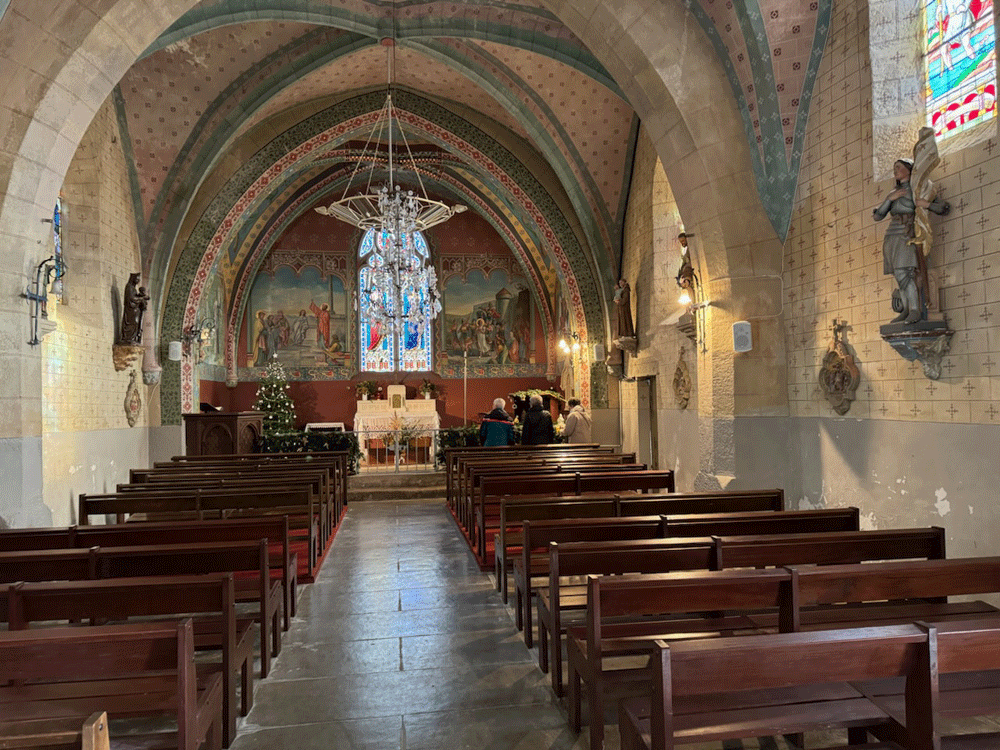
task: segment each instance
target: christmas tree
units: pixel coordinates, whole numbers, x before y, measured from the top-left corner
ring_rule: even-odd
[[[256,401],[252,409],[264,413],[263,426],[263,432],[265,437],[294,431],[294,405],[288,394],[287,376],[283,367],[277,359],[272,359],[266,368],[258,388]]]

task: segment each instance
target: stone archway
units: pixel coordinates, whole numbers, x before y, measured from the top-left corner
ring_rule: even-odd
[[[36,250],[49,229],[38,219],[48,215],[71,160],[90,122],[126,69],[197,0],[106,0],[83,12],[75,0],[56,0],[45,7],[45,31],[36,20],[37,12],[18,12],[35,4],[34,0],[13,0],[0,22],[16,45],[7,59],[13,63],[0,86],[17,105],[0,110],[8,124],[0,145],[0,239],[3,243],[8,293],[0,304],[8,328],[0,341],[0,365],[5,377],[5,418],[0,425],[0,440],[10,456],[11,495],[29,506],[39,501],[41,490],[41,374],[39,354],[25,345],[23,307],[18,295],[29,272],[37,262]],[[544,5],[585,43],[618,82],[650,132],[676,194],[686,225],[700,234],[704,248],[705,276],[715,291],[727,293],[727,304],[712,327],[713,351],[721,352],[727,320],[780,314],[780,244],[763,210],[752,177],[746,138],[719,63],[697,23],[681,1],[649,5],[638,0],[598,5],[589,16],[582,15],[571,0],[543,0]],[[712,420],[706,447],[718,467],[726,468],[725,445],[733,442],[723,423],[737,414],[734,385],[741,365],[729,355],[713,356],[700,410]]]

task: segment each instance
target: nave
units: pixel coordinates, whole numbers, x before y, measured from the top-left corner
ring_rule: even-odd
[[[441,502],[352,502],[315,583],[303,588],[297,613],[269,679],[258,684],[253,709],[241,727],[232,750],[275,748],[361,750],[470,748],[524,750],[586,748],[586,733],[576,736],[568,729],[565,715],[494,586],[478,566]],[[609,748],[618,745],[609,733]]]
[[[253,710],[245,720],[231,749],[297,748],[301,750],[433,750],[469,748],[480,750],[583,750],[590,747],[586,728],[577,737],[568,727],[565,708],[515,626],[513,604],[505,608],[490,576],[482,572],[440,500],[352,502],[315,583],[303,588],[298,609],[269,679],[258,684]],[[685,746],[691,750],[788,750],[782,737]],[[835,736],[807,735],[807,748],[835,745]],[[606,750],[619,750],[619,733],[609,726],[605,739]]]

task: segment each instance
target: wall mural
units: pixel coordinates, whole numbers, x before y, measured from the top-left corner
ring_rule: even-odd
[[[536,364],[535,340],[536,326],[535,303],[525,278],[497,268],[486,274],[479,270],[470,270],[465,277],[455,275],[446,280],[443,289],[443,312],[439,318],[441,334],[438,359],[439,371],[446,377],[461,377],[467,353],[470,375],[486,376],[544,374],[545,366]],[[545,360],[545,351],[540,358]]]
[[[342,279],[334,275],[323,276],[317,268],[308,265],[297,272],[291,266],[281,265],[274,268],[272,273],[260,273],[254,281],[248,307],[247,366],[262,367],[274,356],[285,366],[292,369],[316,367],[345,366],[350,365],[353,336],[349,334],[348,297]]]
[[[218,333],[223,330],[225,325],[224,308],[224,295],[221,276],[214,274],[208,284],[199,309],[198,321],[202,326],[202,330],[207,332],[193,342],[192,346],[199,347],[198,358],[200,364],[211,366],[224,366],[223,336]]]

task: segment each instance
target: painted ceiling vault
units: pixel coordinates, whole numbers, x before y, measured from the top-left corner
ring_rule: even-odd
[[[357,159],[376,103],[384,96],[387,74],[385,39],[396,39],[394,84],[408,102],[405,127],[412,146],[422,154],[421,174],[432,193],[467,205],[492,224],[521,261],[540,301],[550,304],[557,296],[580,301],[579,322],[598,341],[606,336],[608,302],[620,262],[622,227],[639,121],[617,82],[542,0],[504,2],[466,0],[202,0],[164,32],[123,77],[112,94],[132,171],[132,189],[145,270],[163,296],[158,306],[161,326],[180,326],[197,297],[196,278],[210,270],[223,275],[229,286],[229,316],[238,316],[240,275],[252,274],[276,238],[276,229],[340,190]],[[761,201],[779,237],[787,233],[813,80],[823,51],[832,0],[666,0],[683,3],[714,47],[743,121]],[[322,132],[327,139],[306,158],[280,162]],[[236,222],[220,239],[208,220]]]

